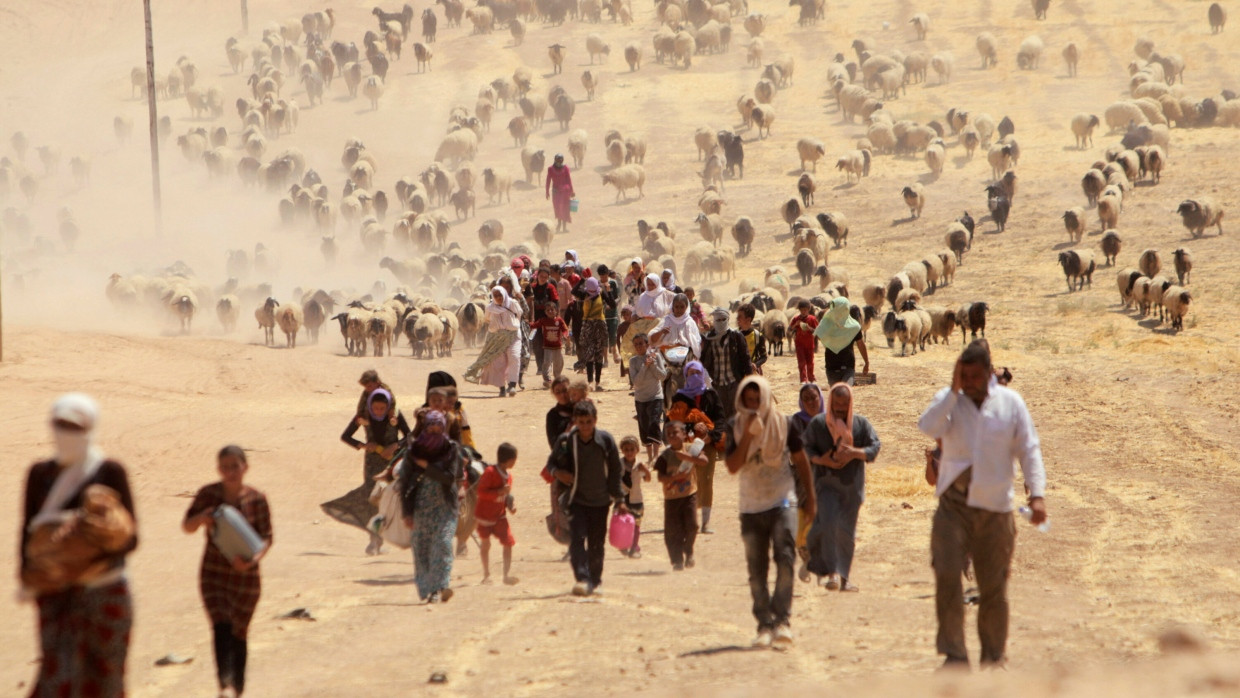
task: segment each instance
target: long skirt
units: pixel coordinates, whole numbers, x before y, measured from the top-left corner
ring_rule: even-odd
[[[568,190],[556,188],[552,192],[552,198],[554,213],[556,221],[571,222],[571,213],[570,206],[571,194]]]
[[[583,362],[604,363],[607,353],[607,328],[605,320],[585,320],[582,325],[580,339],[578,343],[578,359]]]
[[[628,328],[619,342],[619,347],[621,355],[621,366],[628,366],[629,359],[635,356],[632,343],[632,338],[638,334],[648,333],[651,329],[657,325],[659,321],[653,318],[640,318],[629,323]]]
[[[449,588],[454,557],[454,540],[458,519],[458,509],[447,501],[442,485],[425,479],[418,487],[415,497],[414,525],[411,540],[415,573],[415,582],[420,599],[426,600],[434,593]]]
[[[235,637],[242,639],[247,638],[249,625],[261,595],[261,580],[258,569],[243,572],[230,568],[222,568],[205,562],[200,572],[200,591],[207,614],[212,624],[229,624]]]
[[[31,698],[58,698],[62,696],[98,696],[102,698],[119,698],[125,694],[124,675],[133,617],[131,599],[126,581],[122,580],[99,588],[75,588],[38,597],[39,623],[42,659],[37,682],[31,693]]]
[[[365,455],[364,464],[363,483],[341,497],[322,504],[321,508],[327,515],[344,524],[368,530],[368,523],[378,512],[378,507],[370,502],[370,496],[376,484],[373,478],[387,467],[388,463],[381,454],[369,452]]]
[[[517,331],[513,330],[501,330],[489,333],[481,352],[473,364],[467,368],[463,376],[466,381],[491,385],[495,387],[506,387],[508,382],[516,382],[520,371],[521,345]]]
[[[819,474],[814,483],[817,501],[816,517],[807,537],[810,557],[807,568],[816,575],[823,576],[838,574],[845,579],[849,579],[855,548],[855,539],[859,511],[864,499],[864,471],[860,470],[852,481],[844,482],[833,471]]]

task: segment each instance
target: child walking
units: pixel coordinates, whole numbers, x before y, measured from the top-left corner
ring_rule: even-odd
[[[662,442],[662,421],[664,405],[663,382],[668,374],[664,357],[658,352],[648,352],[649,345],[648,336],[643,333],[635,336],[632,341],[635,354],[629,361],[630,374],[639,429],[639,436],[647,451],[647,462],[654,462]]]
[[[818,320],[812,313],[812,305],[808,300],[803,300],[798,303],[799,314],[789,322],[789,329],[793,334],[800,381],[804,383],[815,383],[814,370],[814,360],[816,341],[814,332],[818,325]]]
[[[550,301],[545,304],[545,315],[530,326],[541,331],[543,352],[543,356],[541,361],[544,389],[550,388],[552,378],[558,378],[562,375],[563,367],[563,354],[562,345],[563,339],[568,332],[568,327],[561,317],[558,302]]]
[[[685,444],[686,429],[684,423],[672,420],[664,427],[668,446],[654,463],[659,482],[663,485],[665,522],[664,535],[673,569],[677,571],[695,567],[693,548],[698,530],[697,515],[697,467],[706,465],[708,460],[703,454],[692,455]]]
[[[632,546],[627,550],[621,552],[632,559],[639,559],[641,555],[639,541],[641,525],[644,509],[644,503],[641,485],[643,481],[648,482],[652,479],[648,464],[636,461],[641,449],[637,438],[630,435],[623,438],[620,444],[622,473],[621,483],[626,505],[635,521],[635,528]]]
[[[516,513],[515,503],[511,493],[512,483],[511,469],[516,465],[517,450],[514,445],[504,442],[497,448],[497,464],[487,466],[480,478],[477,487],[477,504],[475,510],[475,517],[477,521],[477,531],[481,540],[480,550],[483,572],[482,584],[490,584],[490,559],[491,539],[493,534],[503,549],[503,584],[514,585],[519,581],[510,575],[513,549],[515,542],[507,517],[508,513]]]

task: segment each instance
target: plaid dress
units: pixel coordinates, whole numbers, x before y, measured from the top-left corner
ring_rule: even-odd
[[[247,635],[248,626],[260,596],[261,584],[258,567],[245,571],[237,571],[210,541],[208,536],[200,570],[200,588],[205,607],[212,624],[229,623],[235,636],[244,639]],[[258,534],[270,546],[273,540],[269,507],[264,494],[250,487],[244,487],[236,507]],[[225,502],[222,482],[200,488],[186,513],[187,518],[211,511]]]

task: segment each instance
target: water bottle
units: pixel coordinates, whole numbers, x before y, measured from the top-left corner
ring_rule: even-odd
[[[1017,510],[1021,517],[1027,521],[1031,521],[1033,512],[1028,506],[1022,506]],[[1035,527],[1039,532],[1046,533],[1050,531],[1050,522],[1048,517],[1045,521]]]

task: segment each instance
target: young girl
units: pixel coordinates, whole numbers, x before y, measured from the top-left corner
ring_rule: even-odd
[[[609,291],[603,289],[597,278],[592,277],[586,279],[582,286],[585,297],[581,303],[582,321],[581,332],[578,339],[578,360],[585,365],[587,382],[593,385],[594,391],[601,391],[601,376],[607,353],[608,345],[607,325],[605,318],[605,307],[615,307],[615,301]]]
[[[694,545],[698,530],[696,510],[698,486],[697,469],[708,461],[704,455],[692,455],[685,444],[685,424],[672,420],[664,427],[668,446],[656,461],[654,468],[663,487],[665,523],[664,532],[665,541],[674,571],[695,567]]]
[[[322,505],[324,512],[343,523],[359,527],[368,532],[370,541],[365,551],[367,555],[380,554],[383,539],[367,527],[370,520],[378,513],[378,509],[369,499],[375,485],[375,479],[385,471],[401,442],[411,432],[407,423],[400,411],[395,411],[395,422],[392,418],[392,396],[387,390],[380,388],[372,392],[367,401],[367,417],[352,419],[341,437],[342,441],[352,447],[365,453],[363,483],[342,497]],[[365,443],[353,437],[355,432],[365,426],[368,439]]]
[[[219,451],[216,462],[221,481],[201,487],[186,513],[182,527],[186,533],[193,533],[204,526],[208,532],[215,528],[214,513],[220,505],[227,504],[237,509],[253,529],[266,543],[266,547],[250,560],[237,556],[227,559],[207,537],[200,570],[200,590],[213,631],[215,659],[221,698],[241,696],[245,688],[248,627],[260,596],[261,586],[259,563],[270,549],[273,539],[269,507],[265,494],[242,483],[248,464],[245,453],[239,446],[229,445]]]
[[[412,541],[416,585],[420,598],[430,603],[447,602],[453,595],[450,583],[454,552],[453,541],[458,521],[463,477],[459,446],[446,435],[446,419],[441,412],[429,411],[423,416],[421,433],[410,442],[402,472],[402,511],[407,525],[414,530]]]
[[[710,534],[714,531],[709,528],[713,498],[713,476],[720,449],[715,446],[723,441],[726,425],[726,419],[721,400],[712,386],[709,375],[700,361],[689,361],[684,368],[685,385],[673,396],[667,417],[667,421],[679,421],[685,424],[687,438],[701,438],[708,444],[703,454],[706,459],[697,473],[699,487],[697,501],[702,509],[701,533]]]
[[[639,541],[641,524],[644,510],[644,502],[641,487],[643,481],[648,482],[652,479],[649,465],[636,461],[641,449],[637,438],[630,435],[623,438],[620,444],[622,470],[622,486],[625,496],[625,503],[635,520],[635,528],[632,546],[627,550],[621,552],[632,559],[639,559],[641,555]]]

